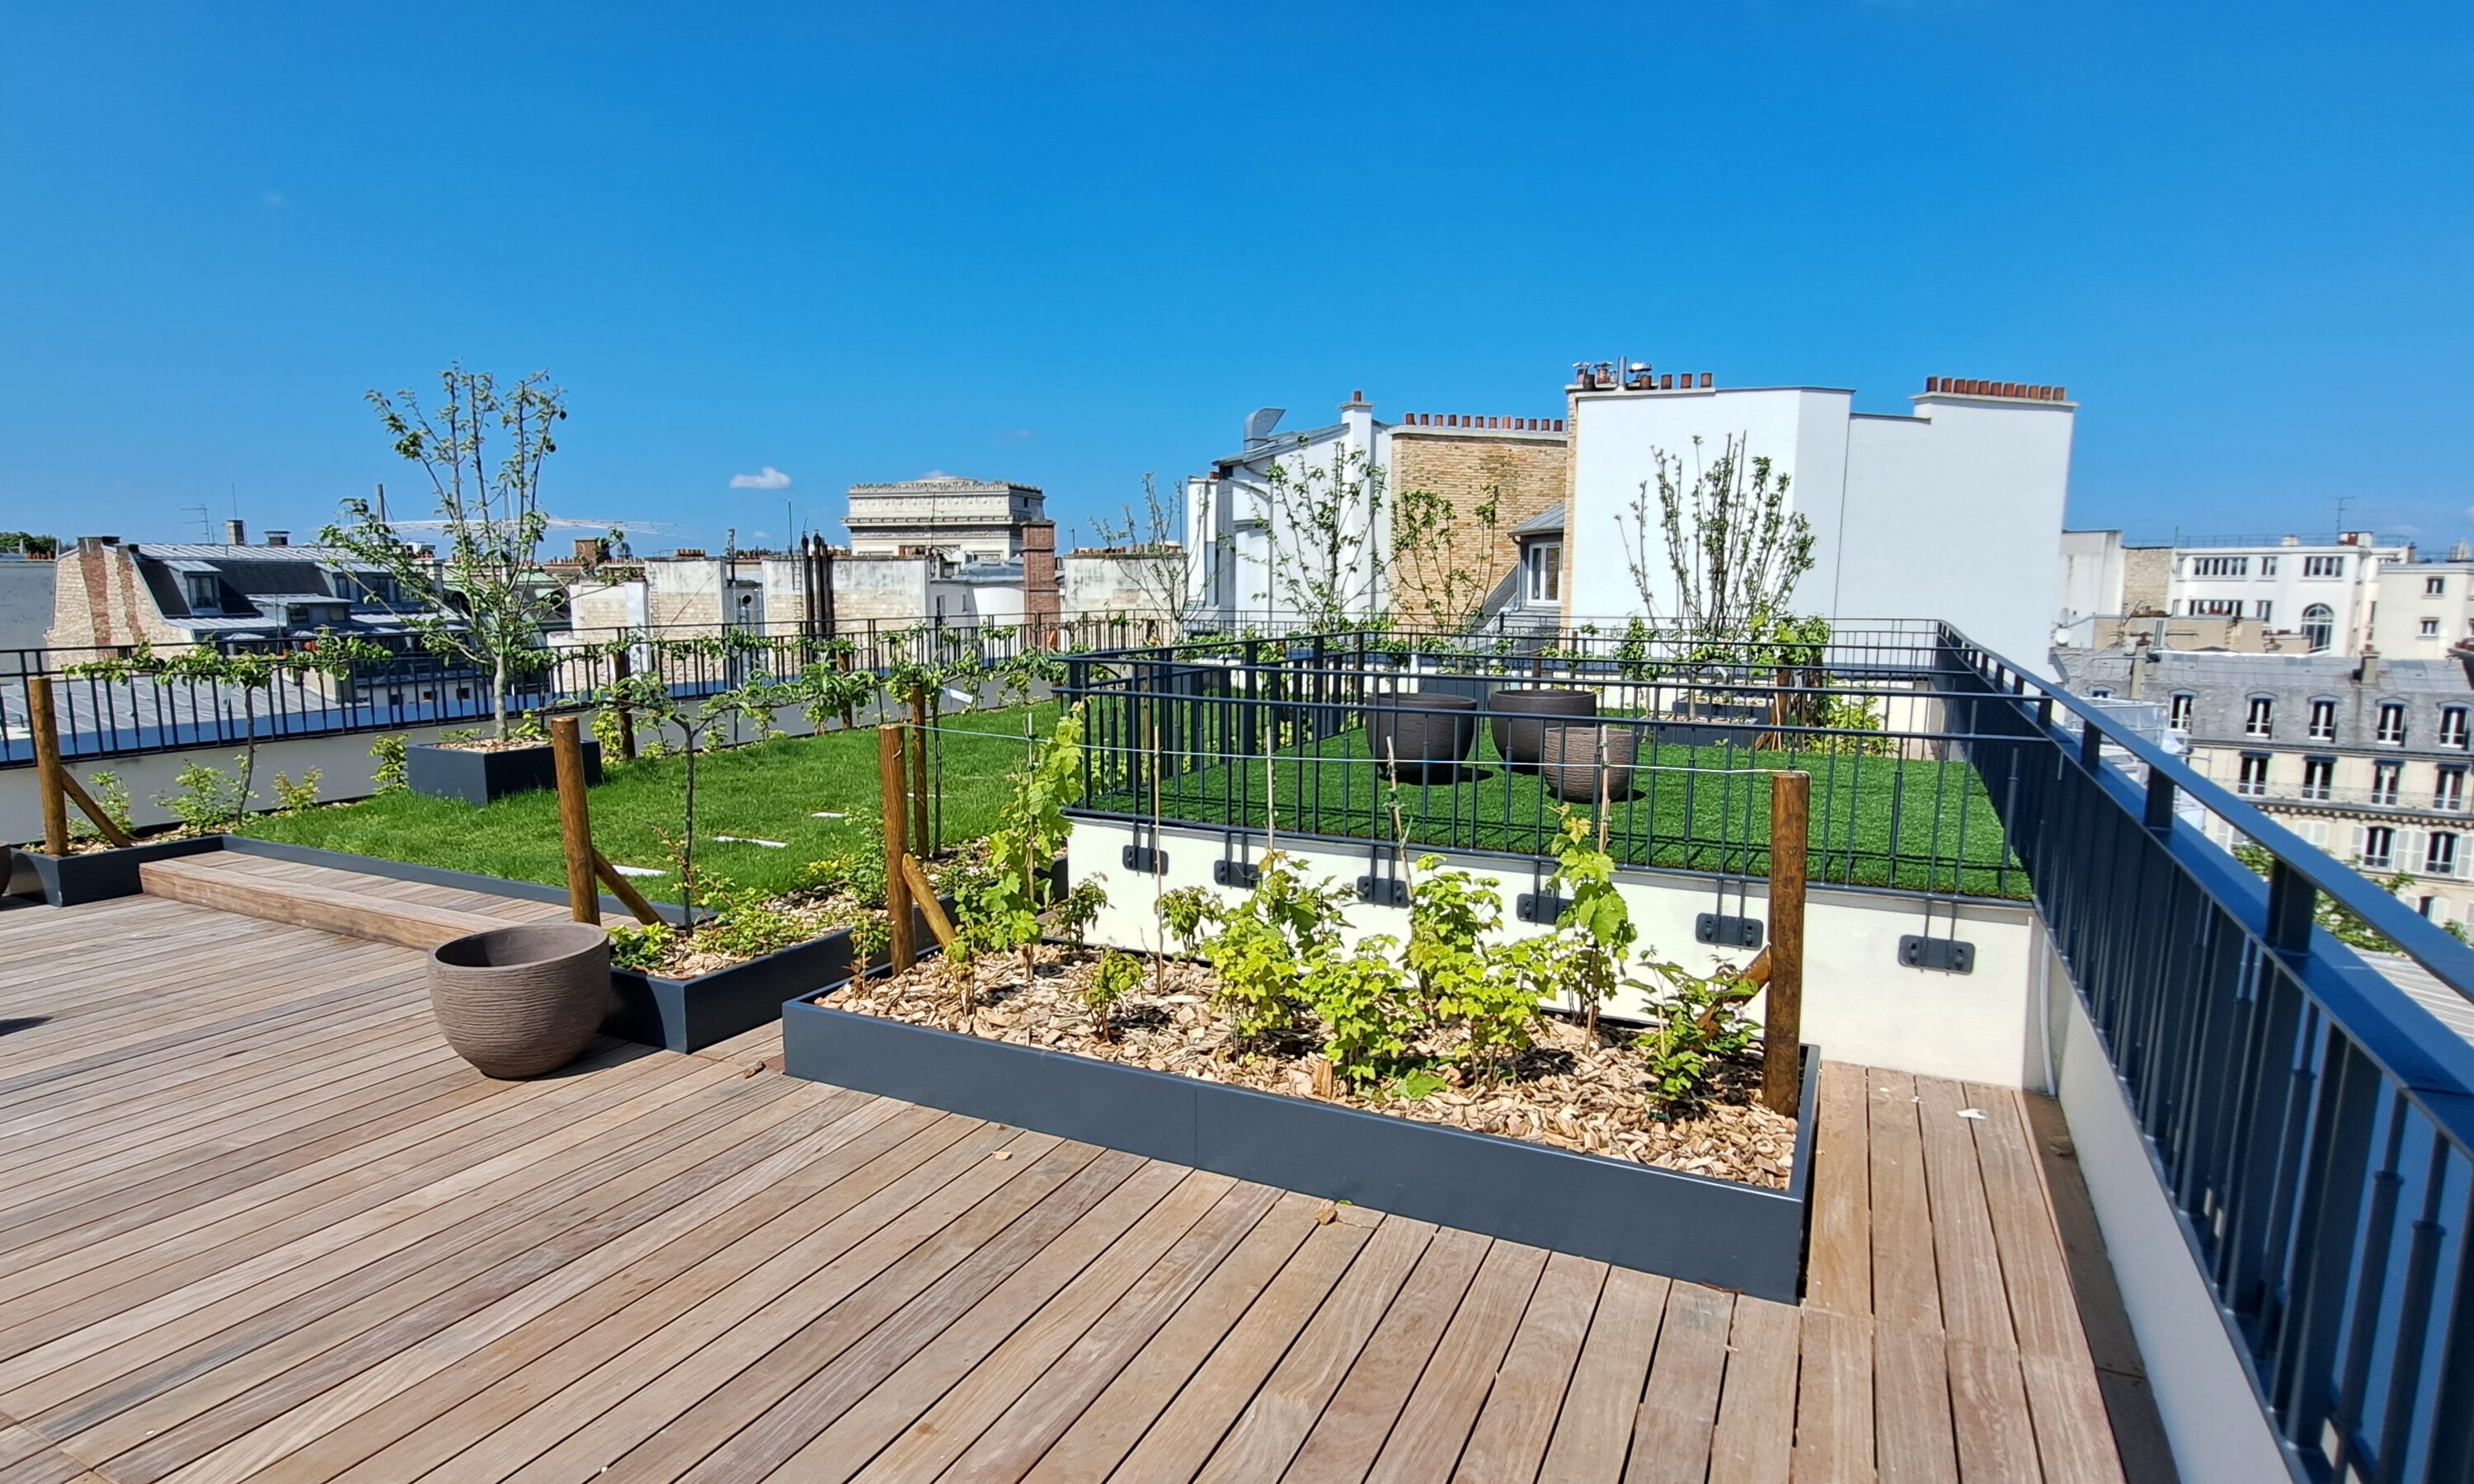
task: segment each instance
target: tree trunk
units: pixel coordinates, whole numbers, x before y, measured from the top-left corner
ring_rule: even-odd
[[[257,745],[255,729],[254,692],[244,686],[245,746],[234,816],[231,823],[232,831],[237,833],[246,818],[254,775],[255,758]]]
[[[492,696],[495,736],[502,740],[507,733],[506,691],[509,666],[504,656],[500,655],[495,659],[492,682]]]
[[[681,728],[685,738],[684,768],[685,780],[684,835],[680,850],[681,895],[683,908],[681,937],[691,937],[695,928],[692,868],[695,812],[696,739],[692,728]]]

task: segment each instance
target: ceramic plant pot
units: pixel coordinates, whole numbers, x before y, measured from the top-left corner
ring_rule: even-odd
[[[1559,800],[1593,805],[1600,797],[1600,773],[1605,775],[1604,797],[1611,802],[1626,799],[1630,795],[1639,738],[1637,726],[1611,724],[1593,718],[1586,722],[1543,721],[1540,773]]]
[[[1365,707],[1370,749],[1378,776],[1387,776],[1395,765],[1401,783],[1448,783],[1456,780],[1462,764],[1473,750],[1479,718],[1477,702],[1472,697],[1429,693],[1403,693],[1381,698]]]
[[[1544,724],[1536,718],[1542,716],[1588,717],[1594,714],[1596,703],[1592,693],[1579,689],[1540,688],[1496,691],[1487,704],[1493,746],[1508,766],[1519,771],[1535,771],[1541,759]]]
[[[507,926],[451,939],[431,950],[428,986],[435,1017],[449,1046],[484,1075],[508,1080],[549,1072],[573,1060],[597,1034],[613,993],[607,933],[595,923],[545,922]]]

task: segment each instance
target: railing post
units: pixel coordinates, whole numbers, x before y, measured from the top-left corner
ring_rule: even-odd
[[[2318,891],[2293,868],[2280,858],[2272,864],[2269,874],[2265,938],[2268,946],[2282,955],[2296,956],[2308,953]]]
[[[2172,824],[2177,792],[2174,784],[2161,770],[2151,767],[2148,774],[2145,798],[2143,823],[2149,831],[2160,834],[2169,833]]]
[[[2102,733],[2094,720],[2083,721],[2079,751],[2079,760],[2082,767],[2093,773],[2098,772],[2101,764]]]
[[[893,969],[897,973],[910,968],[915,958],[910,890],[902,867],[907,853],[906,828],[910,802],[905,796],[904,729],[898,722],[886,721],[879,725],[881,806],[885,855],[889,945]]]
[[[26,682],[29,714],[33,732],[46,852],[58,856],[66,855],[69,846],[66,796],[51,678],[39,675],[28,677]]]
[[[598,923],[600,920],[598,893],[589,818],[587,791],[578,718],[572,716],[556,717],[551,726],[551,744],[570,914],[574,922]]]
[[[1785,1116],[1797,1116],[1801,1103],[1801,1003],[1808,824],[1808,775],[1801,772],[1778,772],[1771,774],[1770,874],[1768,898],[1769,972],[1765,987],[1763,1100],[1770,1109]]]

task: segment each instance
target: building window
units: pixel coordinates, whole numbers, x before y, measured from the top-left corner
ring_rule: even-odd
[[[2249,699],[2244,730],[2245,735],[2264,738],[2272,736],[2274,701],[2268,697],[2253,697]]]
[[[2325,802],[2331,799],[2335,759],[2327,756],[2305,757],[2300,796],[2304,800]]]
[[[2322,653],[2328,651],[2333,645],[2334,628],[2332,608],[2323,604],[2312,604],[2303,610],[2301,631],[2311,653]]]
[[[2424,592],[2426,596],[2445,596],[2445,579],[2440,577],[2430,577],[2425,580]]]
[[[2243,754],[2240,759],[2236,789],[2237,794],[2251,797],[2264,796],[2268,790],[2268,776],[2270,759],[2268,754]]]
[[[2171,730],[2187,733],[2190,730],[2195,697],[2192,692],[2176,692],[2170,697],[2169,707],[2169,726]]]
[[[2272,604],[2267,600],[2259,600],[2254,603],[2253,618],[2264,625],[2270,621],[2272,610]]]
[[[2305,558],[2303,576],[2307,578],[2338,578],[2343,575],[2343,558],[2340,556],[2311,556]]]
[[[1560,603],[1561,542],[1537,542],[1526,548],[1527,579],[1527,602],[1534,604]]]
[[[2454,875],[2456,867],[2457,855],[2457,834],[2447,831],[2432,831],[2426,838],[2424,874],[2434,875]]]
[[[2370,802],[2382,806],[2395,806],[2398,802],[2402,764],[2392,761],[2382,761],[2374,764]]]
[[[2419,623],[2419,637],[2434,638],[2440,635],[2440,621],[2436,618],[2424,618]]]
[[[2277,574],[2278,559],[2273,556],[2266,556],[2261,559],[2260,573],[2262,577],[2273,577]]]
[[[2193,559],[2191,575],[2197,577],[2238,578],[2246,576],[2248,571],[2248,559],[2244,557],[2206,557]]]
[[[2310,740],[2333,742],[2336,737],[2336,702],[2328,699],[2315,699],[2310,704],[2307,734]]]
[[[213,575],[206,573],[190,573],[185,576],[186,602],[191,612],[214,612],[220,610],[220,599],[217,581]]]
[[[2461,813],[2464,807],[2466,770],[2463,766],[2444,766],[2436,770],[2433,807],[2437,810]]]
[[[2462,706],[2448,706],[2441,710],[2439,720],[2438,745],[2442,747],[2462,750],[2468,746],[2468,710]]]
[[[2394,832],[2391,826],[2372,826],[2365,829],[2361,863],[2365,868],[2385,870],[2392,866]]]
[[[2398,702],[2384,702],[2379,706],[2375,740],[2380,744],[2402,746],[2407,738],[2406,706]]]
[[[2233,618],[2240,618],[2244,610],[2240,599],[2194,599],[2190,601],[2189,611],[2190,616],[2214,616]]]
[[[2110,699],[2114,693],[2110,687],[2094,687],[2088,693],[2090,699]]]

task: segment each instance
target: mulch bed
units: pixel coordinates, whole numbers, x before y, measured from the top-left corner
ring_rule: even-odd
[[[1419,1099],[1339,1083],[1322,1101],[1782,1190],[1788,1183],[1796,1125],[1758,1103],[1761,1068],[1757,1056],[1731,1061],[1713,1073],[1706,1101],[1691,1111],[1663,1109],[1649,1087],[1646,1059],[1629,1044],[1632,1033],[1608,1025],[1593,1040],[1577,1020],[1547,1015],[1509,1077],[1443,1088]],[[1100,954],[1052,945],[1039,949],[1035,982],[1024,987],[1018,958],[985,959],[974,968],[975,1008],[966,1015],[956,972],[942,960],[926,961],[902,975],[855,983],[816,1002],[837,1009],[1274,1093],[1316,1098],[1318,1048],[1310,1041],[1241,1046],[1210,1002],[1213,975],[1201,964],[1171,959],[1148,965],[1145,984],[1117,1007],[1115,1040],[1104,1039],[1078,997]]]

